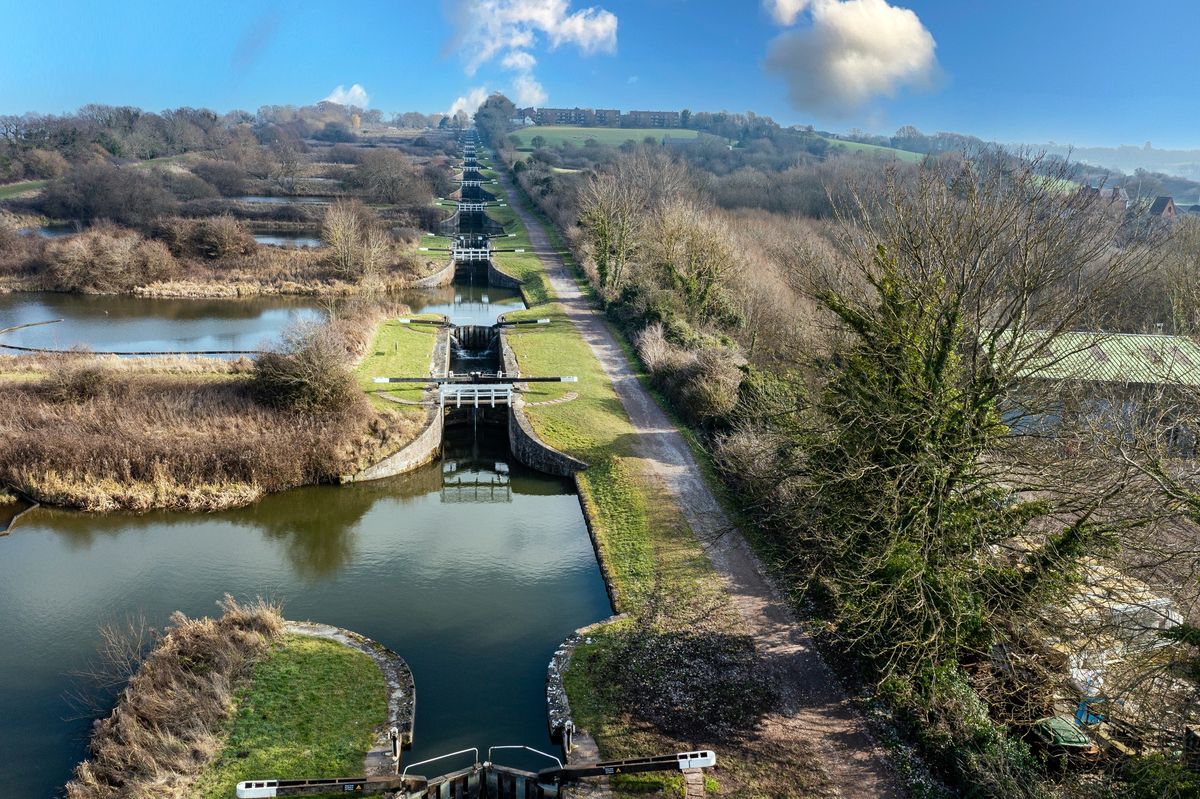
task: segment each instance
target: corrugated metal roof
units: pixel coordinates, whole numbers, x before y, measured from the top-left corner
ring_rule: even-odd
[[[1107,334],[1087,332],[1068,332],[1055,337],[1041,366],[1032,366],[1023,376],[1049,379],[1138,384],[1169,384],[1200,387],[1200,345],[1185,337],[1149,334]]]

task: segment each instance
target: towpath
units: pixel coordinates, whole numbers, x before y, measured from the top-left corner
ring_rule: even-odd
[[[708,486],[687,443],[643,385],[601,315],[576,282],[540,224],[524,206],[510,176],[497,170],[498,178],[510,197],[510,205],[527,228],[533,249],[543,264],[557,298],[603,367],[639,435],[635,447],[654,474],[664,484],[694,533],[704,542],[710,558],[724,581],[747,634],[754,637],[776,676],[782,698],[781,709],[764,720],[758,741],[774,750],[816,752],[829,782],[839,796],[896,799],[905,795],[879,749],[810,638],[764,575],[760,564],[739,532],[728,534],[731,524]]]

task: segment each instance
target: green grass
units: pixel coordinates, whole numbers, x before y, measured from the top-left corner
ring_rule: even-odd
[[[236,708],[226,743],[219,757],[208,766],[195,785],[191,795],[214,799],[232,798],[237,782],[256,778],[292,778],[354,775],[362,773],[363,759],[372,742],[374,728],[387,719],[387,690],[381,671],[369,656],[333,641],[301,636],[287,636],[282,644],[256,666],[251,682],[235,699]]]
[[[374,405],[418,418],[424,418],[425,412],[422,407],[401,405],[384,399],[382,395],[387,394],[410,401],[420,401],[424,396],[424,384],[374,384],[373,377],[416,377],[429,375],[429,365],[440,327],[430,324],[402,324],[396,319],[390,319],[379,326],[365,357],[355,371],[360,386],[368,395]],[[413,320],[442,321],[442,316],[435,314],[417,314],[402,317]]]
[[[522,147],[530,147],[534,136],[542,136],[551,147],[567,142],[580,147],[589,139],[594,139],[602,144],[613,146],[618,146],[629,140],[640,143],[649,135],[660,141],[663,136],[681,139],[692,139],[697,137],[698,131],[682,129],[636,128],[580,127],[578,126],[534,126],[519,130],[514,133],[522,142]]]
[[[531,403],[556,398],[572,390],[579,397],[566,403],[528,408],[527,413],[534,429],[544,441],[591,464],[578,478],[581,498],[592,519],[601,554],[619,593],[619,611],[637,612],[656,592],[681,597],[693,596],[703,585],[712,583],[713,570],[693,534],[672,507],[662,488],[647,476],[634,449],[639,434],[630,421],[605,371],[556,301],[538,256],[531,253],[498,253],[495,263],[505,272],[524,281],[523,289],[529,309],[505,315],[507,319],[550,318],[551,324],[511,328],[507,336],[525,375],[575,375],[579,382],[531,384],[524,398]],[[528,235],[510,207],[489,209],[493,217],[509,223],[508,230],[519,235],[505,241],[517,248],[530,247]],[[568,266],[573,266],[570,254],[546,219],[533,212]],[[524,196],[506,198],[531,208]],[[507,196],[498,185],[497,196]]]
[[[41,189],[46,186],[49,182],[48,180],[34,180],[0,185],[0,200],[5,199],[9,199],[25,192]]]
[[[911,163],[919,163],[925,158],[923,154],[887,147],[859,142],[847,141],[826,137],[820,137],[830,144],[831,148],[841,148],[853,152],[858,152],[878,156],[884,156]]]

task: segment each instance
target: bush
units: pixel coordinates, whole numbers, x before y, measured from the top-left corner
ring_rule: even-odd
[[[110,365],[85,356],[85,351],[76,356],[69,356],[59,367],[48,371],[39,386],[47,397],[56,402],[68,403],[83,402],[103,396],[120,396],[127,387],[127,383],[118,372]]]
[[[53,182],[46,188],[41,208],[49,217],[86,221],[107,220],[130,226],[141,226],[172,212],[177,203],[155,174],[132,167],[117,167],[105,164],[80,166]]]
[[[190,237],[190,242],[194,251],[210,259],[217,259],[251,254],[256,250],[257,244],[251,234],[233,216],[224,215],[201,221],[195,225]]]
[[[218,160],[205,160],[195,165],[192,170],[194,174],[213,186],[222,196],[239,196],[245,193],[248,176],[247,171],[232,161]]]
[[[1024,742],[1008,735],[990,719],[987,707],[962,673],[954,666],[929,671],[919,685],[913,678],[892,678],[881,686],[884,695],[892,705],[900,710],[900,715],[920,745],[930,763],[973,799],[1038,799],[1047,795],[1041,784],[1043,775],[1037,761]]]
[[[178,272],[178,265],[165,245],[161,242],[146,240],[134,233],[113,228],[96,228],[75,236],[48,243],[45,254],[46,262],[45,272],[51,288],[58,290],[102,293],[128,291],[137,286],[173,277]]]
[[[161,174],[161,179],[165,188],[178,200],[187,201],[217,198],[220,194],[214,187],[196,175],[184,171],[164,170]]]
[[[346,347],[325,326],[303,325],[287,331],[280,348],[262,354],[256,361],[251,382],[251,394],[262,404],[280,409],[322,412],[333,412],[356,406],[364,400],[347,365]]]

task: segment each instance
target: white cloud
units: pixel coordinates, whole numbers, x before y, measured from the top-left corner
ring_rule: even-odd
[[[346,106],[354,106],[364,109],[368,107],[369,96],[365,89],[359,84],[355,83],[348,89],[342,85],[338,85],[327,97],[323,98],[322,102],[330,102]]]
[[[778,24],[782,26],[791,26],[799,16],[810,4],[812,0],[763,0],[763,6]]]
[[[893,97],[902,86],[928,86],[937,70],[936,41],[914,12],[890,5],[884,0],[812,0],[810,26],[781,34],[771,44],[766,61],[766,69],[783,77],[787,85],[789,99],[795,108],[845,116],[859,110],[871,100],[880,96]],[[784,5],[797,0],[773,0],[775,5]]]
[[[572,10],[572,0],[461,0],[451,12],[458,28],[454,43],[464,59],[466,73],[471,76],[483,65],[498,58],[502,67],[518,72],[513,82],[516,103],[523,105],[540,105],[548,99],[546,92],[533,73],[536,59],[530,50],[544,43],[552,49],[571,44],[585,55],[614,52],[616,48],[618,20],[613,13],[595,6]]]
[[[627,80],[627,84],[632,85],[637,84],[640,79],[638,75],[631,75]]]
[[[532,74],[526,73],[517,76],[513,81],[514,95],[513,99],[516,104],[521,107],[533,106],[538,107],[546,103],[548,96],[542,85]]]
[[[488,95],[487,90],[485,86],[480,86],[470,90],[465,96],[458,97],[452,104],[450,108],[447,112],[448,116],[453,116],[460,110],[465,112],[469,115],[473,115],[482,103],[487,99]]]
[[[505,56],[501,61],[501,65],[506,68],[526,72],[531,71],[536,64],[536,60],[530,53],[523,51],[512,51]]]

